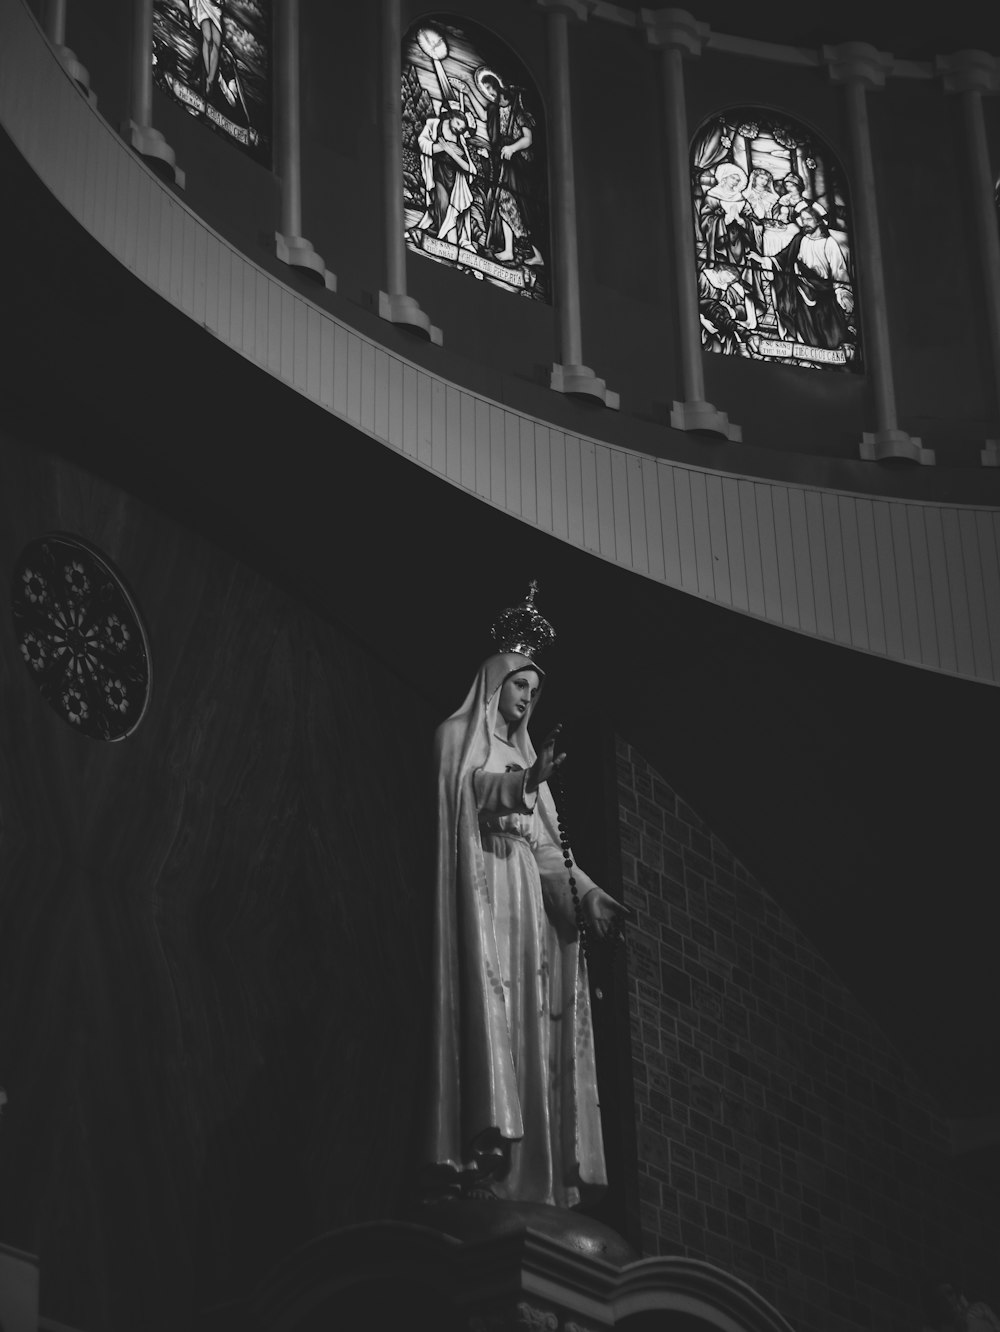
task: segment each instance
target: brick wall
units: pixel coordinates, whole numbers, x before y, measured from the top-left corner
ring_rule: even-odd
[[[646,1254],[680,1253],[714,1263],[744,1279],[774,1304],[799,1332],[918,1331],[920,1324],[919,1284],[933,1266],[957,1274],[971,1296],[1000,1304],[995,1289],[1000,1236],[985,1195],[959,1191],[947,1158],[947,1128],[928,1093],[805,937],[696,814],[625,741],[618,740],[618,784],[624,893],[638,915],[629,937],[628,964],[643,1237]]]

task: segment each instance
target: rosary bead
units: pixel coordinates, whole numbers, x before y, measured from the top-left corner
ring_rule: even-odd
[[[560,842],[564,856],[564,865],[569,872],[568,879],[581,948],[585,960],[589,960],[590,950],[590,932],[584,917],[575,878],[572,873],[574,866],[568,833],[564,826],[560,810],[556,810],[556,819]],[[561,783],[554,773],[551,785],[559,790],[560,800],[564,800],[564,791]],[[603,996],[599,987],[595,992],[595,997],[600,1000]]]

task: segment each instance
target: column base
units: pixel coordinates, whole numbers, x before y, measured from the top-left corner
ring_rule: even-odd
[[[185,173],[176,165],[175,154],[159,131],[149,125],[141,125],[132,120],[127,120],[122,127],[122,134],[129,146],[140,156],[162,177],[170,179],[182,190],[185,186]]]
[[[55,45],[53,48],[65,70],[85,95],[92,106],[96,107],[97,103],[96,95],[90,87],[89,72],[78,60],[73,52],[65,46]]]
[[[286,236],[279,232],[275,232],[276,256],[287,265],[307,271],[330,291],[337,291],[336,276],[326,268],[325,263],[321,256],[315,252],[310,242],[301,236]]]
[[[692,433],[700,433],[719,437],[728,441],[738,443],[742,441],[742,432],[739,426],[730,422],[727,414],[718,410],[710,403],[703,401],[680,402],[674,400],[670,417],[670,423],[673,428]]]
[[[1000,441],[994,440],[986,440],[984,448],[980,451],[981,465],[991,467],[1000,467]]]
[[[932,465],[936,462],[934,450],[923,447],[919,437],[911,437],[906,432],[896,429],[873,432],[864,432],[860,446],[860,457],[865,460],[878,461],[895,459],[910,461],[925,465]]]
[[[619,394],[608,389],[604,380],[595,376],[589,367],[576,364],[565,365],[553,363],[550,379],[550,388],[557,392],[594,399],[609,408],[618,410],[620,403]]]
[[[422,311],[414,298],[400,294],[390,294],[379,290],[379,316],[385,319],[422,335],[435,345],[443,345],[443,335],[440,329],[432,325],[428,316]]]

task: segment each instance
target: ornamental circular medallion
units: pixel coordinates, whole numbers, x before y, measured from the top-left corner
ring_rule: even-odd
[[[12,576],[12,615],[25,666],[46,701],[74,729],[92,738],[111,742],[123,739],[137,728],[149,699],[150,667],[148,643],[135,603],[111,563],[95,549],[74,536],[50,534],[29,543],[22,552]]]

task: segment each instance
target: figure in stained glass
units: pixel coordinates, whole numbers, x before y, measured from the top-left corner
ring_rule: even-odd
[[[188,6],[193,26],[200,31],[202,39],[201,55],[202,59],[204,88],[206,92],[213,86],[217,75],[222,36],[221,3],[214,0],[188,0]]]
[[[526,266],[541,265],[544,259],[531,238],[530,189],[525,188],[524,174],[531,161],[530,153],[534,140],[534,119],[524,106],[520,89],[506,87],[492,70],[481,67],[476,71],[475,84],[484,101],[480,100],[469,84],[464,85],[470,105],[474,108],[479,126],[484,127],[488,148],[481,150],[485,157],[488,151],[489,171],[483,199],[486,243],[500,262],[512,262],[515,257],[515,240],[531,250],[524,261]]]
[[[703,347],[720,353],[801,366],[859,368],[858,330],[846,195],[837,163],[827,148],[796,123],[758,109],[727,110],[707,123],[695,138],[691,161],[696,251]]]
[[[773,187],[774,183],[771,171],[756,167],[751,173],[749,182],[743,193],[753,217],[760,221],[773,217],[775,208],[779,201],[779,196]]]
[[[819,211],[808,207],[799,211],[796,217],[797,234],[773,258],[772,280],[778,325],[784,337],[796,339],[806,345],[832,349],[844,346],[850,334],[850,318],[854,307],[846,256]]]
[[[468,144],[469,122],[466,116],[448,106],[442,106],[440,115],[427,117],[418,140],[421,157],[421,173],[427,205],[424,214],[416,225],[417,231],[428,232],[440,240],[452,242],[463,250],[472,251],[471,212],[474,197],[470,183],[476,172]]]
[[[153,47],[151,57],[157,86],[194,116],[200,117],[267,167],[271,162],[271,0],[153,0]]]
[[[698,279],[700,320],[702,333],[702,344],[706,349],[740,355],[741,344],[746,342],[749,331],[756,327],[756,303],[750,291],[743,285],[738,269],[730,264],[703,267]]]
[[[402,87],[405,226],[408,247],[477,278],[536,299],[548,298],[544,141],[537,102],[525,70],[509,51],[487,32],[465,22],[461,27],[437,14],[418,23],[404,41]]]
[[[700,229],[705,248],[708,264],[729,263],[741,268],[751,242],[748,205],[743,193],[748,179],[742,168],[735,163],[725,162],[717,167],[715,173],[716,183],[705,193],[700,212]]]

